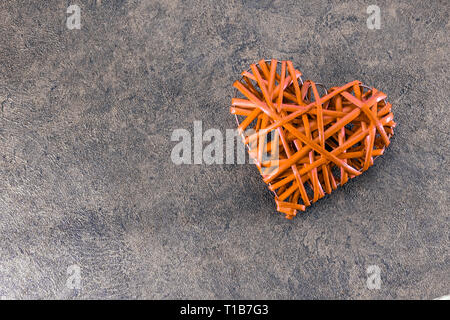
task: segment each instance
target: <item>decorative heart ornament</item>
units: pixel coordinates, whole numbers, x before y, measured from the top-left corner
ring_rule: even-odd
[[[327,91],[320,85],[308,80],[304,82],[301,77],[301,72],[295,69],[291,61],[262,60],[257,64],[252,64],[249,70],[243,72],[241,79],[232,85],[237,89],[230,111],[236,116],[239,131],[242,135],[250,156],[258,168],[265,182],[274,193],[278,211],[283,212],[289,220],[296,215],[298,210],[304,211],[306,207],[345,183],[351,178],[359,175],[370,167],[376,157],[382,155],[389,144],[395,125],[390,103],[386,102],[386,95],[382,92],[364,85],[359,81],[353,81],[341,87],[332,87]]]

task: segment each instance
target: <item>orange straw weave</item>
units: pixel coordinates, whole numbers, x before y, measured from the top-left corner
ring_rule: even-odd
[[[284,213],[289,220],[296,215],[298,210],[304,211],[306,207],[345,183],[351,178],[359,175],[373,164],[374,158],[381,155],[389,144],[395,124],[391,110],[391,104],[386,102],[386,95],[378,90],[364,86],[360,81],[353,81],[341,87],[332,87],[327,94],[320,96],[317,84],[309,80],[302,83],[301,72],[295,69],[291,61],[283,61],[279,64],[275,59],[268,62],[262,60],[257,64],[252,64],[249,71],[243,71],[241,81],[237,81],[232,85],[243,95],[232,99],[231,113],[240,117],[238,129],[242,134],[253,128],[252,133],[244,136],[244,143],[251,147],[274,130],[278,133],[278,138],[264,144],[259,143],[257,148],[249,148],[249,153],[262,175],[264,181],[274,193],[277,210]],[[278,148],[278,158],[277,165],[273,165],[273,160],[265,161],[261,156],[263,152],[273,151],[274,147]]]

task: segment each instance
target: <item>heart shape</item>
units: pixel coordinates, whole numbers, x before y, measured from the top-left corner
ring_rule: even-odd
[[[301,77],[302,73],[294,68],[291,61],[261,60],[242,73],[242,78],[233,84],[237,91],[229,111],[236,116],[238,128],[248,149],[249,154],[258,168],[265,182],[274,193],[278,211],[282,212],[291,220],[297,213],[332,191],[352,178],[359,175],[372,165],[375,158],[383,154],[394,132],[395,124],[391,110],[392,105],[386,101],[386,95],[382,92],[364,85],[359,81],[353,81],[340,87],[332,87],[328,91],[321,85],[309,80],[304,82]],[[319,89],[326,92],[320,96]],[[266,156],[269,151],[271,156]]]

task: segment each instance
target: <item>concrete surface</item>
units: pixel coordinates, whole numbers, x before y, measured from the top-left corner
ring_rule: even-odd
[[[366,299],[434,298],[450,293],[449,228],[449,1],[275,1],[111,1],[0,1],[0,96],[2,103],[0,119],[0,297],[5,299],[24,298],[76,299],[99,298],[193,298]],[[177,128],[193,129],[193,120],[203,120],[203,128],[233,129],[235,120],[228,114],[233,82],[238,73],[260,58],[291,59],[307,77],[331,86],[358,79],[389,94],[398,124],[392,145],[369,171],[309,208],[307,212],[290,222],[277,213],[271,196],[252,165],[173,165],[170,159],[172,131]],[[81,6],[81,30],[66,29],[67,8],[71,3]],[[381,30],[368,30],[366,8],[373,3],[381,8]],[[371,265],[380,266],[382,283],[379,290],[368,290],[366,268]],[[66,272],[72,264],[81,267],[81,286],[67,286],[74,278]]]

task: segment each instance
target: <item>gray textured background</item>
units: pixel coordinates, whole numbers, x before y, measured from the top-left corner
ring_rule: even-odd
[[[433,298],[450,293],[449,224],[449,1],[289,1],[134,1],[21,1],[0,1],[0,224],[0,298],[336,298]],[[289,222],[276,212],[273,199],[253,165],[174,165],[170,160],[172,130],[180,127],[193,131],[193,120],[203,120],[203,127],[224,130],[236,125],[229,113],[233,82],[241,71],[260,58],[291,59],[307,78],[332,86],[358,79],[387,93],[398,123],[392,145],[373,167]],[[82,30],[68,30],[65,25],[68,4],[80,4]],[[81,266],[82,287],[79,291],[66,288],[67,267],[74,264]],[[368,30],[366,7],[372,3],[381,6],[381,30]],[[366,289],[366,267],[377,264],[381,269],[381,290]]]

